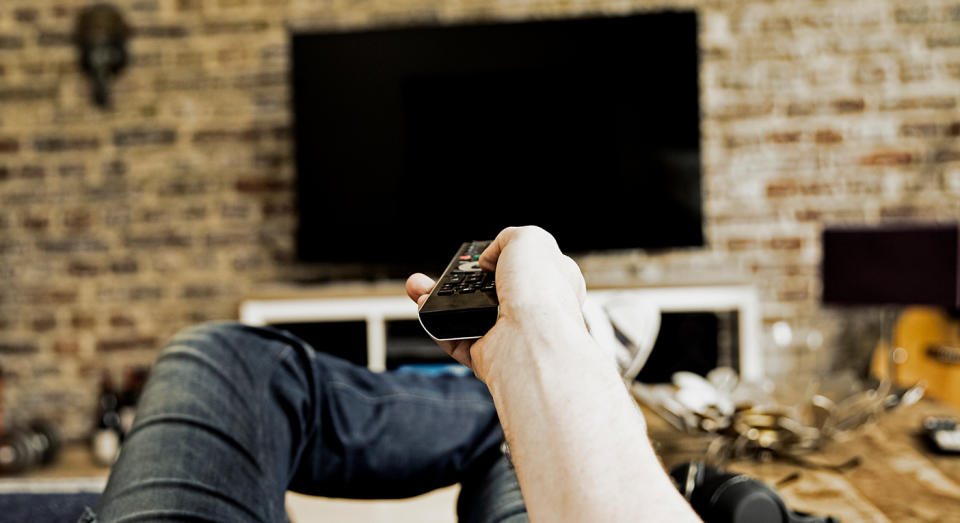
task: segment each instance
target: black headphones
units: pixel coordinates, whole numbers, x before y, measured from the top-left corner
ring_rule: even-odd
[[[817,516],[790,510],[775,491],[758,480],[749,477],[728,472],[697,462],[690,462],[676,466],[670,474],[676,485],[695,511],[705,522],[730,523],[840,523],[836,518]]]

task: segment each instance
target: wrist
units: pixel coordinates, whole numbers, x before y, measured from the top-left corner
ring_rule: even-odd
[[[537,327],[536,321],[524,321],[521,326],[503,317],[496,328],[470,350],[477,375],[488,385],[492,393],[509,390],[514,385],[539,383],[546,388],[572,378],[574,374],[586,372],[610,373],[621,384],[615,365],[597,345],[586,329],[581,318],[574,321]]]

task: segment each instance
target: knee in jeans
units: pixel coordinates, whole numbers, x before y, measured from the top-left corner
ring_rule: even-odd
[[[218,361],[228,357],[233,361],[246,359],[246,355],[257,349],[254,344],[243,341],[250,338],[252,328],[237,322],[222,321],[204,323],[188,327],[180,331],[169,341],[161,354],[161,358],[166,355],[187,349]]]

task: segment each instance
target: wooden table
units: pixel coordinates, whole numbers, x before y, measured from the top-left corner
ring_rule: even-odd
[[[727,464],[724,468],[762,480],[777,490],[790,508],[819,515],[836,517],[845,522],[960,521],[960,457],[938,455],[929,451],[919,433],[923,418],[930,415],[960,415],[955,408],[925,399],[914,405],[899,408],[884,414],[876,422],[856,430],[846,440],[831,442],[824,450],[806,456],[812,461],[837,464],[856,456],[860,457],[860,465],[842,472],[808,468],[776,460],[770,462],[742,461]],[[668,470],[676,465],[703,456],[697,450],[700,439],[679,433],[655,414],[645,409],[650,434]],[[798,474],[796,479],[780,482]]]

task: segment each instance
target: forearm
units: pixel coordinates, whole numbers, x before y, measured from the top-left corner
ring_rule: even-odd
[[[584,329],[572,328],[567,332],[552,332],[545,335],[534,334],[523,341],[535,349],[502,351],[489,371],[488,383],[504,428],[529,512],[534,521],[621,521],[632,520],[673,521],[696,520],[696,516],[671,483],[650,445],[641,413],[627,392],[611,362],[599,357],[599,350]]]

